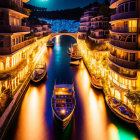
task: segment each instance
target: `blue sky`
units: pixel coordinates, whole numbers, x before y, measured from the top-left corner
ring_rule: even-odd
[[[96,0],[31,0],[27,3],[40,7],[46,7],[48,10],[49,11],[64,9],[69,9],[77,7],[82,7],[94,2]],[[99,2],[103,2],[105,0],[98,0]]]

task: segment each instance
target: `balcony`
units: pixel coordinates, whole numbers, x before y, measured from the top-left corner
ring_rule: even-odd
[[[90,20],[88,19],[81,19],[80,21],[81,23],[86,22],[90,22]]]
[[[111,21],[119,20],[123,19],[136,18],[138,17],[136,10],[135,12],[130,12],[122,13],[118,13],[114,15],[111,16]]]
[[[132,78],[133,78],[133,79],[137,77],[137,71],[134,71],[131,75],[130,72],[126,71],[128,72],[123,72],[120,68],[115,66],[116,65],[110,64],[109,63],[109,68],[114,71],[118,74],[125,77]]]
[[[35,43],[35,38],[31,38],[33,39],[27,40],[16,45],[11,47],[12,48],[1,48],[0,50],[0,54],[3,55],[11,54],[12,53],[19,50],[20,49],[21,49],[33,43],[34,41]]]
[[[85,29],[79,29],[78,32],[87,32],[89,30]]]
[[[99,26],[95,26],[90,29],[93,31],[98,29],[109,30],[109,27],[108,26],[104,26],[98,25]],[[91,24],[91,26],[92,26],[92,25]]]
[[[30,32],[30,27],[24,26],[15,26],[11,25],[13,26],[7,25],[0,25],[0,33],[9,33],[22,32]]]
[[[137,43],[135,42],[128,42],[117,40],[111,39],[110,42],[110,44],[118,47],[123,49],[130,50],[138,50],[137,45]]]
[[[134,62],[125,60],[118,58],[115,56],[113,56],[110,52],[109,56],[109,60],[114,63],[118,65],[119,66],[130,69],[137,69],[137,62]]]
[[[98,36],[90,34],[91,39],[92,38],[99,39],[106,39],[110,36],[108,35],[102,35]]]
[[[111,31],[119,33],[137,33],[138,31],[137,32],[137,27],[112,27]]]

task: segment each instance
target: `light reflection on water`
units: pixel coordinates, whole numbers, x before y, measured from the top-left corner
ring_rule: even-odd
[[[73,38],[65,36],[59,36],[56,38],[57,42],[53,49],[49,48],[45,48],[47,49],[45,57],[44,57],[48,66],[48,79],[40,85],[36,87],[32,85],[29,88],[24,98],[19,114],[17,121],[11,129],[10,131],[15,131],[11,135],[12,139],[21,140],[50,140],[54,139],[87,140],[122,140],[124,137],[132,140],[136,137],[136,133],[125,126],[126,125],[131,126],[121,121],[116,117],[113,114],[106,106],[104,98],[103,93],[97,90],[92,88],[90,84],[90,78],[86,69],[82,61],[79,68],[70,67],[69,64],[70,59],[66,52],[69,46],[76,41]],[[58,129],[54,128],[53,120],[52,116],[51,101],[52,93],[55,80],[61,78],[62,82],[74,80],[75,84],[76,98],[76,106],[73,120],[68,127],[64,133],[60,133]]]

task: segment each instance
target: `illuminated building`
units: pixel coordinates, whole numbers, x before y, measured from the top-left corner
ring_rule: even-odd
[[[140,1],[138,0],[111,0],[111,3],[110,8],[116,8],[116,14],[115,14],[111,16],[111,21],[110,21],[112,28],[110,31],[110,45],[109,64],[110,72],[109,77],[111,85],[111,94],[125,103],[129,105],[127,99],[125,95],[128,91],[129,90],[137,90],[140,86],[140,73],[139,69],[140,51]]]
[[[96,15],[97,17],[97,13],[99,8],[97,7],[93,7],[91,8],[86,10],[83,15],[80,19],[80,26],[78,32],[78,38],[81,39],[86,39],[87,38],[87,34],[91,26],[91,18],[95,17]]]
[[[31,29],[31,32],[33,32],[37,38],[38,37],[41,36],[47,33],[51,33],[51,25],[49,24],[45,24],[43,25],[39,25],[33,26],[35,27]]]
[[[102,16],[98,16],[91,18],[91,27],[90,34],[89,38],[94,41],[94,43],[100,44],[104,44],[104,41],[107,41],[109,36],[109,29],[108,31],[109,27],[109,21],[108,17],[104,17],[102,14]]]

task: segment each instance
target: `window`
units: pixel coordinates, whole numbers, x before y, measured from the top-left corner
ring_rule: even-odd
[[[135,53],[130,53],[130,61],[135,61]]]
[[[4,43],[1,39],[0,42],[0,48],[4,47]]]
[[[131,2],[130,5],[130,11],[136,11],[136,2]]]
[[[125,12],[128,12],[128,3],[126,3],[125,6]]]

